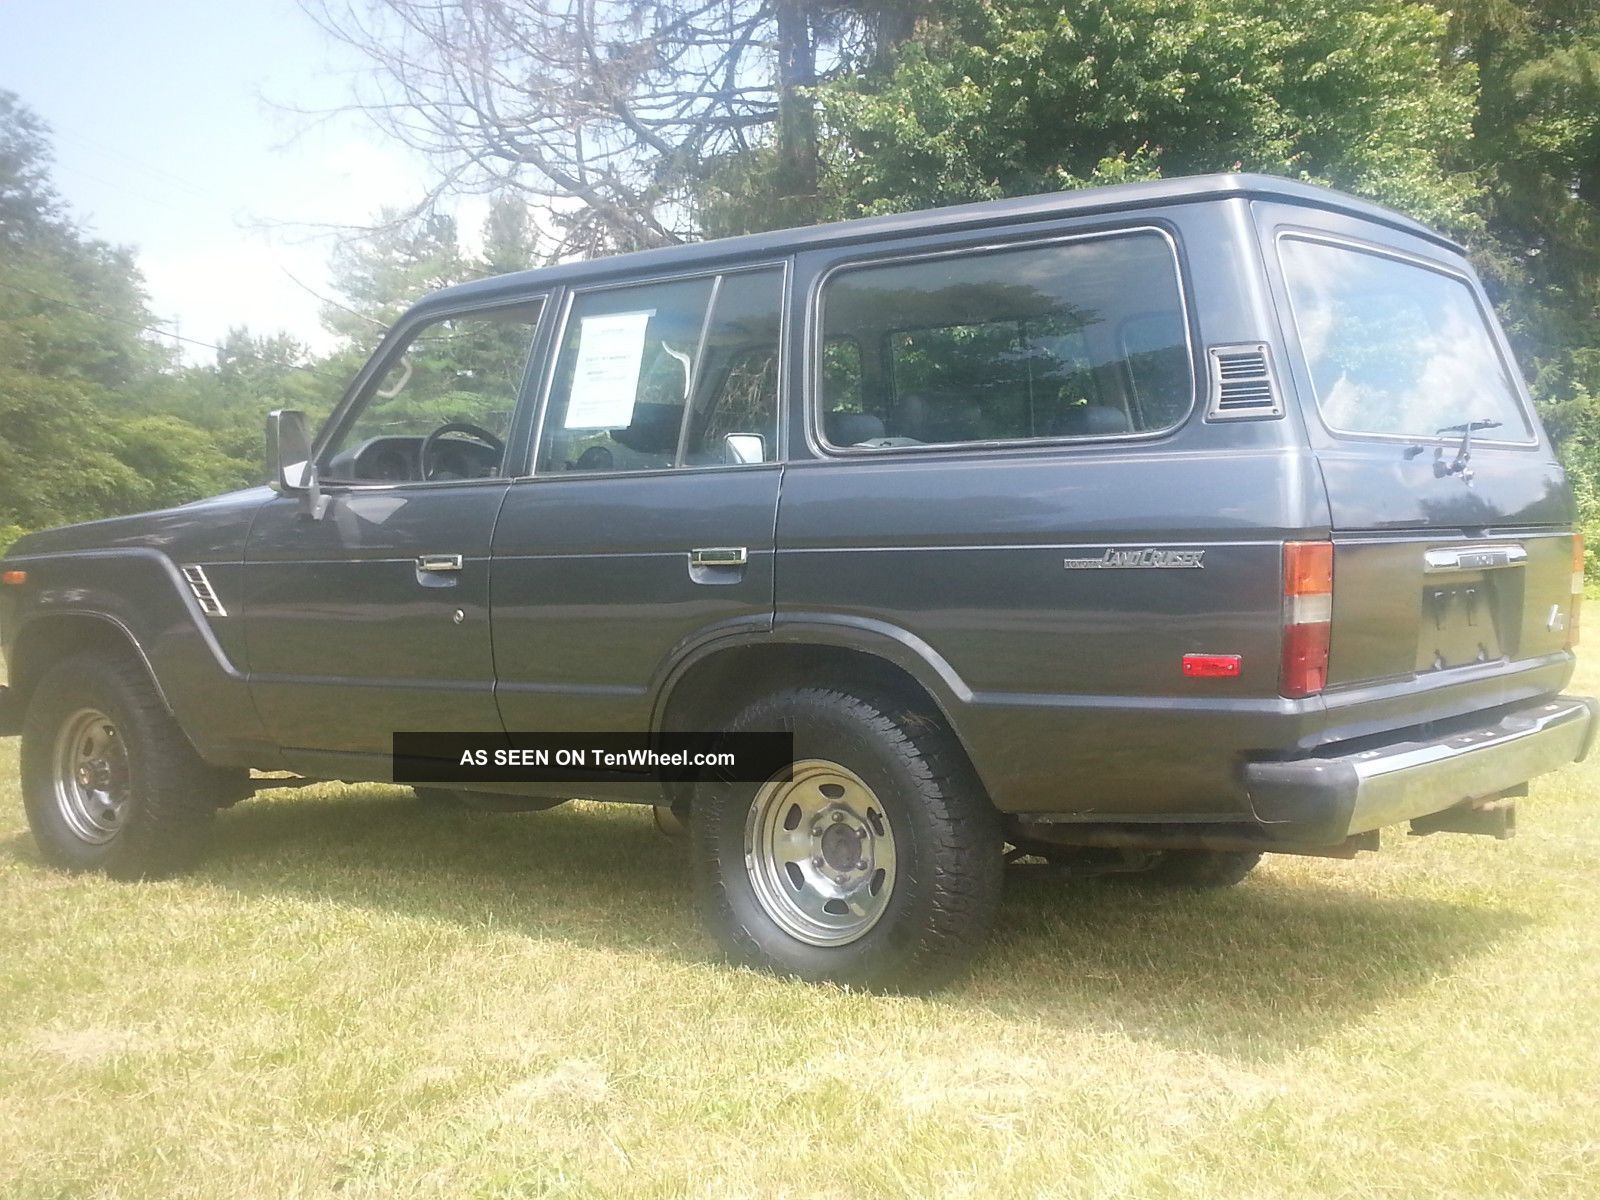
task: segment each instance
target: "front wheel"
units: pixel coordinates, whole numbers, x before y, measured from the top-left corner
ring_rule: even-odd
[[[141,663],[127,655],[82,654],[60,662],[39,681],[26,712],[21,744],[21,773],[26,813],[39,850],[51,864],[71,870],[100,870],[118,879],[166,877],[193,864],[203,852],[218,803],[236,798],[242,773],[212,767],[201,760],[165,706]]]
[[[866,987],[919,991],[938,985],[961,971],[984,942],[999,902],[1003,862],[1000,823],[959,745],[942,722],[905,706],[829,689],[807,687],[784,691],[749,705],[729,726],[730,731],[792,731],[796,757],[791,777],[758,784],[703,783],[692,800],[691,822],[697,886],[707,922],[733,960],[785,975]]]

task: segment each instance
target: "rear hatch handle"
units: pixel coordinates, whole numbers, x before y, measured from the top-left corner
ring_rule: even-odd
[[[1476,571],[1525,566],[1528,556],[1525,547],[1517,544],[1451,549],[1436,549],[1427,551],[1424,556],[1424,571],[1429,574]]]

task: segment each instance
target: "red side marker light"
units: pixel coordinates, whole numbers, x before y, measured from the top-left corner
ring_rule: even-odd
[[[28,576],[26,570],[6,570],[0,576],[0,583],[13,586],[25,584]]]
[[[1241,656],[1229,654],[1185,654],[1182,659],[1182,674],[1187,677],[1209,678],[1236,677],[1241,674],[1242,664]]]

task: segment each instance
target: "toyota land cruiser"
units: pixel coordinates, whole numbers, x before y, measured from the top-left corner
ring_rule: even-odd
[[[996,202],[636,253],[479,281],[428,296],[396,324],[313,442],[298,412],[269,417],[269,486],[169,509],[28,535],[3,560],[0,632],[9,666],[0,731],[19,734],[26,813],[49,861],[124,878],[164,875],[195,861],[214,811],[255,787],[249,769],[337,780],[391,780],[395,731],[792,731],[795,762],[769,780],[596,784],[583,795],[651,802],[688,820],[702,908],[731,955],[786,974],[869,985],[932,986],[966,962],[991,924],[1008,855],[1203,887],[1237,883],[1267,851],[1347,857],[1377,847],[1380,829],[1508,835],[1528,780],[1585,755],[1596,725],[1594,701],[1565,695],[1578,634],[1582,555],[1569,488],[1463,248],[1403,215],[1331,191],[1269,178],[1224,174]],[[545,808],[576,789],[503,782],[462,800]]]

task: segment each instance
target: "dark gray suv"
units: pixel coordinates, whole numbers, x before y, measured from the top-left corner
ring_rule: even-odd
[[[313,443],[294,412],[269,420],[270,488],[24,537],[4,561],[0,624],[10,672],[0,729],[22,735],[23,789],[35,837],[52,863],[130,878],[168,873],[194,860],[214,810],[249,793],[251,768],[342,780],[392,779],[394,731],[792,731],[793,768],[762,783],[624,781],[585,788],[594,798],[646,801],[689,821],[697,883],[711,927],[736,958],[805,978],[908,987],[932,985],[965,963],[991,923],[1008,857],[1202,887],[1237,883],[1266,851],[1350,857],[1390,826],[1507,836],[1528,779],[1585,755],[1595,727],[1594,701],[1561,695],[1573,668],[1583,560],[1568,486],[1463,249],[1408,218],[1338,193],[1268,178],[1229,174],[1020,199],[660,250],[480,281],[429,296],[394,328]],[[453,798],[498,807],[547,807],[575,789],[507,782]]]

